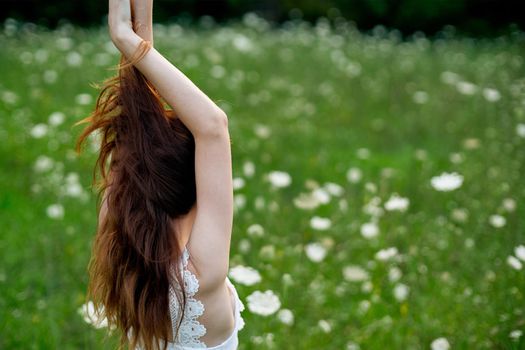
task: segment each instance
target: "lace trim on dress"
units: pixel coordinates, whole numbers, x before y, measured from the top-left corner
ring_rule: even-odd
[[[197,292],[199,288],[199,282],[195,275],[187,269],[189,254],[186,246],[183,251],[182,258],[184,288],[187,294],[184,318],[179,329],[179,333],[178,338],[173,342],[181,345],[198,348],[207,348],[206,344],[198,339],[206,334],[206,330],[205,326],[199,323],[196,319],[204,313],[204,306],[201,301],[195,299],[194,296]],[[173,336],[175,336],[178,316],[180,308],[176,295],[175,290],[172,283],[170,283],[169,290],[169,296],[170,314],[172,322]],[[172,270],[172,276],[175,274],[173,267]]]

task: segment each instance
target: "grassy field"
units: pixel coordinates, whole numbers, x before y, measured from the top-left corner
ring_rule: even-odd
[[[525,41],[523,32],[488,40],[460,38],[450,31],[431,41],[421,35],[402,40],[397,32],[378,28],[364,35],[345,22],[332,26],[322,21],[311,27],[299,21],[274,31],[257,16],[247,15],[242,22],[216,27],[205,21],[202,27],[156,26],[154,45],[223,108],[229,116],[234,167],[236,205],[230,267],[244,266],[253,268],[247,276],[261,276],[251,285],[243,273],[234,282],[246,308],[243,314],[246,325],[239,333],[240,349],[525,349],[525,185]],[[0,349],[109,349],[116,344],[116,336],[103,343],[105,331],[85,322],[80,312],[87,283],[86,270],[96,223],[94,190],[90,187],[96,144],[78,158],[72,148],[81,128],[71,125],[91,112],[98,91],[89,85],[112,75],[118,58],[105,29],[83,30],[65,25],[55,32],[7,21],[0,36],[0,221],[3,227],[0,242]],[[271,315],[262,315],[248,303],[249,294],[271,290],[279,302],[270,302]]]

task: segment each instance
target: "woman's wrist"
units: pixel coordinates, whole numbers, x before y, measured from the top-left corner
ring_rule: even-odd
[[[117,30],[112,38],[114,44],[119,50],[127,59],[131,59],[135,53],[143,39],[138,36],[135,32],[129,28],[122,28],[122,30]]]

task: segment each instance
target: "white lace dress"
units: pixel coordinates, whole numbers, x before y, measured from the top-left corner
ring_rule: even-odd
[[[238,342],[237,332],[244,327],[244,321],[240,314],[244,309],[244,305],[240,299],[234,286],[227,277],[226,282],[231,291],[232,301],[235,307],[233,311],[235,324],[234,329],[230,336],[223,342],[217,346],[209,347],[199,339],[206,334],[206,329],[204,325],[200,324],[196,319],[204,313],[204,306],[202,302],[194,298],[199,288],[199,282],[195,275],[187,268],[189,256],[189,252],[185,246],[183,252],[181,264],[183,274],[184,286],[187,297],[184,318],[180,326],[178,338],[173,342],[168,342],[168,350],[188,350],[197,348],[201,349],[218,350],[237,350]],[[170,284],[169,296],[170,310],[170,314],[173,326],[173,337],[175,334],[176,324],[180,307],[176,297],[175,290]],[[174,275],[174,268],[171,273]]]

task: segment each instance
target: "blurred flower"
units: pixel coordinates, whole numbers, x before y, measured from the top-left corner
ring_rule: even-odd
[[[368,159],[370,156],[370,150],[367,148],[359,148],[356,152],[357,157],[361,159]]]
[[[260,257],[267,260],[271,260],[274,259],[275,255],[275,248],[274,246],[270,244],[271,245],[266,245],[261,248],[259,253]]]
[[[243,172],[246,177],[251,177],[254,175],[255,171],[255,167],[254,163],[250,161],[246,161],[243,165]]]
[[[436,190],[441,191],[450,191],[454,190],[458,188],[462,185],[463,180],[463,176],[456,173],[457,172],[449,173],[444,172],[440,175],[431,178],[431,184]]]
[[[264,228],[259,224],[251,224],[247,229],[247,234],[250,236],[259,236],[259,237],[264,235]]]
[[[36,160],[34,165],[33,167],[34,171],[39,172],[44,172],[49,170],[53,168],[54,163],[53,159],[44,155],[40,155]]]
[[[389,281],[394,282],[398,281],[401,277],[402,275],[402,271],[396,266],[394,266],[390,268],[388,274]]]
[[[361,235],[365,238],[368,239],[375,237],[379,234],[379,229],[378,225],[374,222],[368,222],[363,224],[362,223],[360,230]]]
[[[70,52],[66,57],[66,61],[69,66],[76,67],[80,66],[82,63],[82,57],[78,52],[74,51],[72,52]]]
[[[53,126],[57,126],[63,123],[65,119],[65,117],[64,113],[60,112],[53,112],[49,117],[48,119],[48,123]]]
[[[326,248],[321,244],[317,242],[313,242],[315,243],[310,243],[305,246],[305,251],[307,256],[311,261],[315,262],[319,262],[323,260],[325,258],[326,254]]]
[[[362,172],[359,168],[353,167],[352,167],[347,171],[346,176],[347,180],[352,183],[357,183],[361,180],[362,176]]]
[[[501,96],[500,92],[497,90],[490,88],[484,88],[483,91],[483,95],[486,100],[490,102],[496,102],[496,101],[500,100]]]
[[[398,283],[394,288],[394,296],[396,299],[396,300],[400,302],[406,300],[410,290],[408,286],[402,283]]]
[[[317,216],[315,216],[310,219],[310,225],[313,229],[320,230],[326,230],[330,228],[331,226],[331,221],[329,218],[325,218]]]
[[[395,193],[391,195],[391,196],[384,205],[385,209],[389,211],[393,211],[395,210],[405,212],[409,204],[409,199],[404,197],[400,197],[397,193]]]
[[[443,337],[442,337],[435,339],[431,344],[431,350],[446,350],[450,349],[450,345],[447,339]]]
[[[240,265],[230,268],[229,275],[232,278],[237,282],[245,285],[250,286],[255,284],[261,281],[261,277],[260,273],[256,270],[254,268]]]
[[[515,246],[514,252],[516,256],[516,257],[525,262],[525,247],[524,245],[520,245],[516,247]]]
[[[247,297],[248,308],[252,313],[257,314],[263,316],[267,316],[272,314],[278,311],[281,305],[281,303],[277,295],[271,290],[266,290],[265,292],[255,291]]]
[[[515,210],[516,206],[516,201],[512,198],[505,198],[502,203],[504,209],[509,212],[513,212]]]
[[[40,123],[32,127],[32,128],[30,131],[30,135],[35,138],[41,138],[45,136],[48,132],[48,127],[46,124]]]
[[[464,140],[463,141],[463,147],[466,149],[476,149],[480,147],[480,140],[476,138],[468,138]]]
[[[464,208],[454,208],[451,213],[452,219],[458,222],[466,222],[468,218],[468,210]]]
[[[294,322],[294,316],[291,310],[287,309],[281,309],[277,314],[277,318],[284,324],[288,325],[292,325]]]
[[[97,318],[97,314],[92,301],[89,301],[87,304],[83,304],[78,310],[78,312],[83,318],[85,322],[93,326],[98,329],[103,328],[108,326],[107,318],[105,317]],[[100,313],[99,311],[100,316],[104,315],[104,308],[101,308]]]
[[[262,139],[266,139],[267,138],[271,135],[271,131],[269,127],[268,126],[263,124],[257,123],[254,127],[254,131],[257,136]]]
[[[418,104],[425,104],[428,100],[428,94],[424,91],[416,91],[413,95],[412,97],[414,102]]]
[[[508,256],[506,261],[508,262],[506,263],[516,270],[521,270],[522,268],[522,263],[515,257],[511,255],[512,256]]]
[[[455,73],[449,71],[445,71],[441,73],[441,81],[447,84],[453,85],[459,82],[459,75]]]
[[[398,254],[398,251],[396,247],[389,247],[391,248],[382,249],[375,254],[375,258],[381,261],[385,261],[389,260],[394,257]]]
[[[496,214],[489,216],[489,221],[490,223],[493,227],[498,228],[505,226],[506,222],[505,216],[504,218],[503,216]]]
[[[515,340],[520,338],[523,334],[523,331],[519,330],[513,330],[509,335],[509,337]]]
[[[15,93],[11,91],[5,90],[4,92],[3,90],[1,97],[2,101],[6,103],[7,104],[15,104],[18,100],[18,95]]]
[[[300,193],[297,197],[293,199],[293,202],[296,207],[300,209],[304,209],[306,210],[310,209],[314,209],[320,205],[320,204],[317,198],[311,193]]]
[[[323,320],[319,320],[318,325],[321,329],[323,332],[327,333],[331,332],[332,328],[332,327],[331,323],[326,320],[322,319]]]
[[[78,94],[75,98],[76,103],[80,105],[89,105],[92,101],[92,96],[86,93],[81,93],[83,94]]]
[[[518,123],[516,126],[516,134],[520,137],[525,138],[525,123]]]
[[[326,182],[323,187],[330,195],[337,196],[341,196],[344,192],[344,191],[343,187],[338,184],[331,182]]]
[[[247,52],[252,50],[254,46],[253,45],[252,41],[247,37],[241,34],[237,34],[234,38],[232,42],[233,46],[238,50],[242,52]]]
[[[320,187],[313,190],[312,194],[315,199],[321,204],[325,204],[329,203],[330,199],[330,194],[324,189]]]
[[[475,84],[468,82],[464,81],[460,81],[456,83],[456,87],[459,93],[466,95],[472,95],[476,93],[478,89],[478,88]]]
[[[291,177],[288,173],[281,171],[270,171],[272,172],[268,173],[268,178],[273,187],[281,188],[286,187],[290,185],[292,181]]]
[[[62,205],[57,203],[58,204],[53,204],[48,206],[46,209],[47,216],[52,219],[62,219],[64,215],[64,209]]]
[[[240,189],[244,187],[245,183],[244,179],[240,177],[234,177],[232,181],[233,189],[236,190]]]
[[[367,271],[359,266],[355,265],[349,265],[344,267],[342,271],[344,279],[351,282],[358,282],[365,281],[369,279],[369,275]]]

